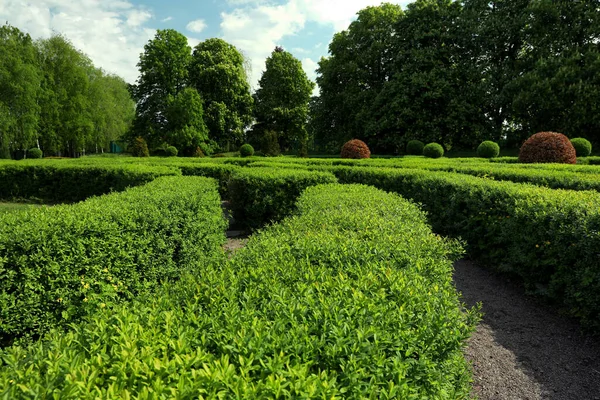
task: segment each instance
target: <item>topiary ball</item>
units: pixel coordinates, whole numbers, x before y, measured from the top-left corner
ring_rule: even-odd
[[[478,157],[485,158],[494,158],[498,156],[500,151],[500,147],[496,142],[490,141],[484,141],[477,147],[477,153]]]
[[[245,144],[241,146],[239,150],[241,157],[249,157],[254,155],[254,148],[249,144]]]
[[[520,150],[519,155],[519,162],[524,163],[559,163],[576,164],[576,153],[575,149],[568,138],[562,134],[554,132],[540,132],[535,134],[525,141]]]
[[[406,153],[409,155],[423,155],[424,143],[418,140],[410,140],[407,144],[406,149]]]
[[[178,155],[178,149],[174,146],[168,146],[165,150],[166,156],[169,157],[174,157]]]
[[[590,155],[592,150],[592,145],[587,139],[583,138],[573,138],[572,140],[571,138],[571,143],[575,149],[576,153],[576,157],[586,157]]]
[[[32,148],[27,151],[27,157],[33,159],[38,159],[42,158],[43,154],[40,148]]]
[[[440,144],[436,143],[430,143],[423,147],[423,154],[425,157],[432,158],[439,158],[443,156],[444,154],[444,150],[442,146]]]
[[[357,159],[370,158],[371,153],[367,145],[362,141],[357,139],[353,139],[345,143],[342,147],[340,157],[345,158]]]

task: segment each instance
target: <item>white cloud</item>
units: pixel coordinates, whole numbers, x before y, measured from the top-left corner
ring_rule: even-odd
[[[155,31],[146,27],[146,24],[153,16],[146,8],[134,5],[128,1],[120,0],[37,0],[33,1],[15,0],[0,0],[0,21],[4,21],[28,33],[35,39],[49,37],[53,31],[64,34],[77,48],[89,56],[95,65],[120,76],[132,84],[137,79],[138,73],[136,65],[147,41],[154,36]]]
[[[189,31],[197,33],[202,32],[207,26],[206,22],[202,19],[199,19],[192,21],[187,24],[186,29]]]
[[[167,22],[173,20],[173,17],[171,16],[169,16],[161,20],[161,22]]]
[[[316,70],[318,67],[318,63],[313,60],[310,58],[305,58],[301,60],[303,67],[304,71],[306,72],[307,76],[311,81],[315,82],[316,78],[317,75]],[[318,95],[319,91],[319,89],[316,85],[313,92],[313,95]]]

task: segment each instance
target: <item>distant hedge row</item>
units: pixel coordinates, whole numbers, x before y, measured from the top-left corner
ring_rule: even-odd
[[[177,279],[185,272],[199,273],[208,264],[222,261],[224,257],[222,247],[227,222],[223,218],[216,182],[207,178],[184,177],[162,177],[142,187],[129,189],[123,192],[93,198],[77,204],[51,207],[15,214],[0,215],[0,338],[0,344],[6,344],[21,336],[36,335],[56,326],[62,326],[77,321],[83,316],[114,301],[129,299],[154,288],[162,282]]]
[[[280,398],[409,399],[469,399],[471,372],[461,350],[478,317],[477,310],[462,310],[451,279],[452,259],[461,253],[458,245],[433,235],[418,207],[392,194],[362,186],[324,185],[307,189],[298,202],[299,214],[260,232],[224,267],[211,264],[199,276],[166,286],[160,295],[143,296],[131,305],[100,313],[68,334],[49,334],[43,344],[5,349],[0,370],[0,395],[13,399],[58,397],[87,398]]]

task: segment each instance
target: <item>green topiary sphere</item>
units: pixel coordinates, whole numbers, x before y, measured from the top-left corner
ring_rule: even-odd
[[[587,139],[583,138],[573,138],[572,140],[571,138],[571,143],[575,149],[577,158],[578,157],[586,157],[590,155],[592,150],[592,145]]]
[[[423,155],[424,143],[418,140],[410,140],[407,144],[406,149],[406,153],[409,155]]]
[[[424,145],[423,154],[424,156],[430,158],[439,158],[443,156],[444,154],[444,150],[442,146],[440,144],[436,143],[430,143],[425,146]]]
[[[484,141],[479,145],[477,149],[477,153],[478,157],[485,158],[494,158],[498,156],[500,151],[500,148],[498,144],[492,141]]]
[[[168,146],[165,150],[166,155],[169,157],[174,157],[178,155],[178,149],[174,146]]]
[[[39,148],[32,148],[27,151],[27,157],[33,159],[38,159],[42,158],[43,153],[42,152]]]
[[[249,157],[254,155],[254,148],[249,144],[245,144],[241,146],[239,150],[241,157]]]

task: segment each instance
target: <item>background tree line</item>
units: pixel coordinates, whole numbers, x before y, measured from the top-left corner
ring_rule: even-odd
[[[100,152],[109,150],[110,141],[118,139],[129,129],[136,107],[129,94],[127,84],[119,77],[106,73],[93,65],[89,58],[79,51],[63,36],[56,34],[49,38],[33,41],[29,35],[22,32],[17,28],[7,24],[0,27],[0,115],[0,158],[23,157],[28,149],[34,147],[41,148],[46,156],[75,156],[89,152]]]
[[[329,56],[319,62],[317,81],[321,95],[310,100],[310,132],[317,150],[336,152],[346,140],[357,138],[365,141],[378,153],[401,153],[409,140],[437,141],[449,148],[472,149],[483,140],[492,139],[510,147],[518,147],[525,138],[538,131],[551,130],[561,132],[571,137],[580,136],[600,144],[600,73],[600,2],[596,0],[461,0],[417,0],[404,11],[397,5],[387,4],[362,10],[348,29],[335,35],[329,47]]]

